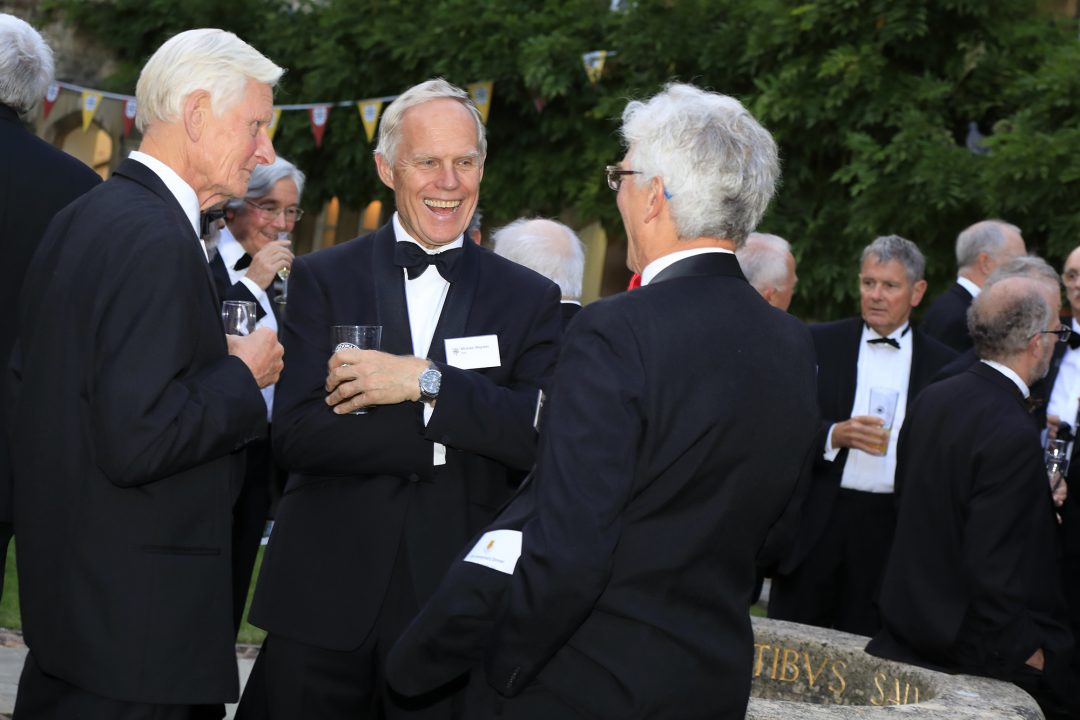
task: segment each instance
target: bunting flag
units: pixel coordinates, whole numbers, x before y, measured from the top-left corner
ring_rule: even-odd
[[[493,83],[492,81],[487,81],[483,82],[478,82],[467,85],[468,91],[481,116],[482,122],[486,125],[489,113]]]
[[[319,105],[309,109],[309,115],[312,132],[316,142],[316,147],[321,147],[322,141],[331,107],[331,105]]]
[[[272,141],[278,127],[280,117],[282,112],[282,108],[274,106],[273,111],[273,115],[270,123],[267,128],[267,132],[268,138]]]
[[[123,111],[123,136],[128,137],[135,121],[137,107],[135,99],[130,99],[125,101]]]
[[[583,54],[582,58],[586,74],[591,84],[596,85],[602,74],[607,57],[612,54],[605,50],[593,51]]]
[[[373,139],[381,112],[383,101],[379,99],[373,100],[364,100],[357,103],[358,110],[364,127],[369,144]]]
[[[59,95],[60,86],[54,82],[48,85],[43,105],[43,119],[47,119]]]
[[[542,113],[546,105],[547,101],[545,97],[537,95],[533,99],[534,107],[538,113]]]
[[[101,93],[87,91],[83,91],[81,104],[82,112],[82,120],[83,132],[87,131],[98,108],[102,97]]]

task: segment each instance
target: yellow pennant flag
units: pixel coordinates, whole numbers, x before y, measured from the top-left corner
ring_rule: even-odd
[[[81,101],[83,125],[83,132],[87,131],[100,104],[102,97],[102,93],[83,91]]]
[[[468,91],[481,116],[482,122],[486,124],[489,112],[493,85],[492,81],[472,83],[467,86]]]
[[[369,143],[372,141],[381,112],[383,100],[362,100],[357,103],[358,109]]]
[[[278,127],[280,118],[282,111],[280,107],[273,107],[273,115],[270,123],[267,128],[267,132],[268,138],[272,141]]]
[[[582,58],[585,70],[590,83],[594,85],[598,82],[603,72],[604,66],[609,53],[604,49],[599,51],[593,51],[583,54]]]

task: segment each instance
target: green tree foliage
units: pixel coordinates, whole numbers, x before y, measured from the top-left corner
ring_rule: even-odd
[[[392,95],[435,74],[461,85],[478,80],[494,80],[482,204],[489,227],[523,215],[568,214],[581,223],[598,218],[616,236],[622,232],[614,202],[602,179],[601,168],[621,157],[617,120],[627,99],[652,94],[670,79],[691,82],[739,97],[774,134],[782,147],[784,182],[762,228],[793,240],[801,279],[793,310],[808,318],[825,319],[849,314],[856,308],[856,263],[861,248],[877,235],[897,233],[916,241],[929,256],[930,297],[944,289],[955,271],[952,249],[957,231],[980,218],[1001,216],[1022,226],[1030,246],[1057,263],[1080,239],[1080,216],[1075,199],[1080,181],[1080,51],[1075,24],[1041,12],[1032,0],[636,0],[612,10],[610,0],[566,0],[541,4],[507,0],[312,0],[293,2],[186,0],[50,0],[53,11],[116,49],[123,63],[108,89],[132,93],[138,68],[159,43],[181,29],[208,24],[232,29],[289,70],[276,97],[278,103],[325,102]],[[356,108],[333,109],[322,147],[317,149],[303,114],[285,113],[274,146],[310,174],[304,203],[312,206],[334,195],[353,206],[391,197],[376,176]],[[598,49],[614,50],[599,84],[588,83],[580,55]],[[985,133],[990,154],[974,155],[964,144],[972,121]]]

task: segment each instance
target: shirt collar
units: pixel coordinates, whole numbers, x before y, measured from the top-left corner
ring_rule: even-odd
[[[880,334],[863,321],[862,341],[865,342],[872,339],[888,337],[896,340],[902,345],[909,341],[911,327],[909,321],[888,335],[882,335]]]
[[[715,247],[707,247],[705,248],[695,248],[673,252],[656,259],[649,263],[641,272],[641,286],[643,287],[649,284],[660,272],[678,261],[694,256],[709,253],[723,253],[734,254],[730,249]]]
[[[963,287],[971,294],[973,298],[978,296],[982,289],[972,281],[966,277],[958,276],[957,279],[957,283]]]
[[[395,211],[392,221],[396,241],[401,242],[410,242],[420,247],[428,254],[436,254],[454,248],[463,247],[464,241],[464,233],[452,242],[433,251],[425,247],[411,236],[405,229],[401,223],[399,217],[399,213]]]
[[[178,202],[189,220],[196,238],[200,235],[200,207],[196,193],[172,168],[151,155],[137,151],[132,151],[129,155],[130,159],[137,161],[147,167],[159,177]]]
[[[228,269],[232,269],[235,264],[245,253],[244,249],[231,233],[227,226],[219,231],[219,236],[217,248],[223,262]]]
[[[982,362],[1003,374],[1015,384],[1025,399],[1029,397],[1030,393],[1028,386],[1015,371],[1005,365],[995,361],[982,358]]]

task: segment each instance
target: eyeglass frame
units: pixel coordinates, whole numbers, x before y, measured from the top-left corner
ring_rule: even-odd
[[[252,200],[245,198],[244,203],[254,210],[262,215],[264,219],[274,220],[283,213],[286,221],[296,223],[303,217],[304,213],[303,209],[298,206],[289,206],[281,207],[276,210],[261,205]],[[294,217],[289,219],[289,211],[296,213]]]
[[[1051,330],[1042,330],[1032,336],[1043,334],[1052,334],[1057,336],[1056,343],[1063,343],[1068,342],[1074,331],[1069,327],[1065,325],[1060,325],[1059,328]]]
[[[623,177],[630,175],[643,174],[641,171],[623,169],[616,165],[609,165],[605,167],[606,180],[609,188],[613,191],[617,193],[620,189]]]

